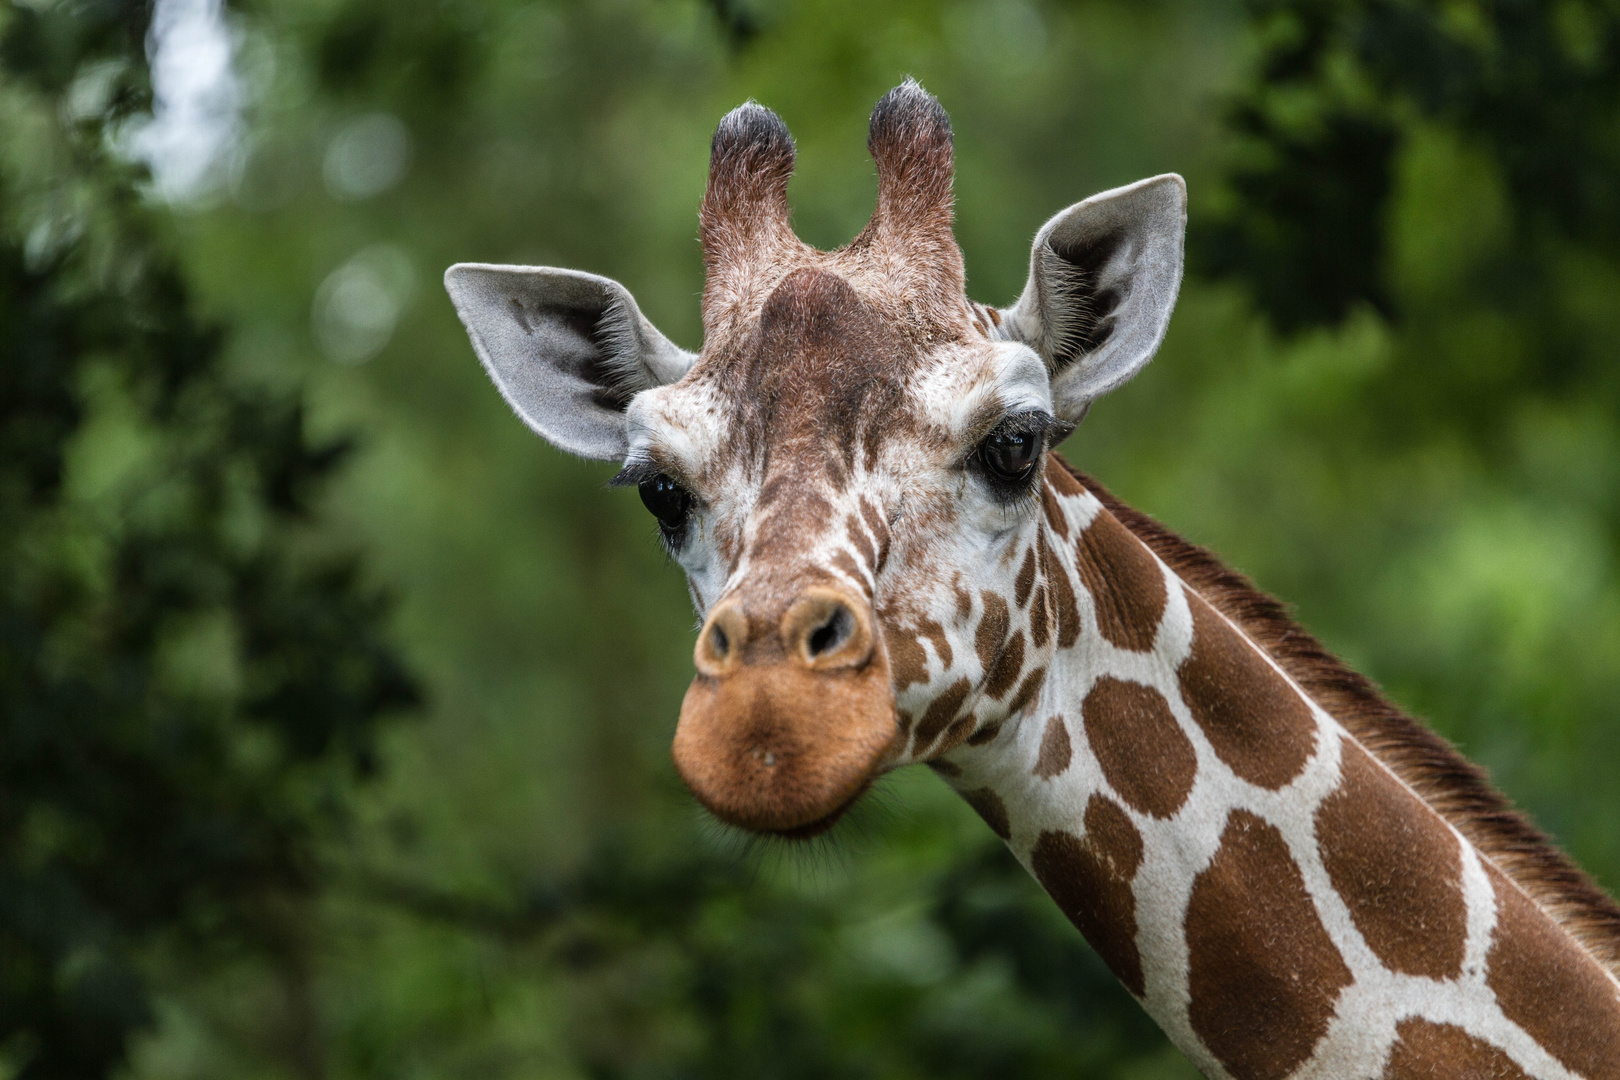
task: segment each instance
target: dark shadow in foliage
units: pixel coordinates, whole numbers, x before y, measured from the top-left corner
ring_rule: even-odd
[[[1214,220],[1194,218],[1189,233],[1189,256],[1195,272],[1239,278],[1249,285],[1262,309],[1284,330],[1339,321],[1359,302],[1387,311],[1390,303],[1381,275],[1385,258],[1384,222],[1397,136],[1391,121],[1365,104],[1342,99],[1326,70],[1349,5],[1318,2],[1274,3],[1262,1],[1249,5],[1266,44],[1255,85],[1228,105],[1227,124],[1236,137],[1237,156],[1226,177],[1233,203],[1225,215]]]
[[[104,114],[61,132],[78,175],[65,177],[98,200],[87,230],[45,249],[0,231],[0,603],[0,1049],[21,1078],[105,1078],[124,1062],[131,1038],[154,1014],[133,955],[155,941],[285,959],[286,909],[323,887],[313,841],[338,823],[351,776],[369,771],[379,722],[415,701],[414,685],[384,635],[386,607],[352,557],[309,554],[314,502],[345,448],[308,442],[300,405],[234,384],[220,364],[221,333],[191,317],[185,284],[135,192],[136,170],[105,155],[102,127],[147,100],[143,62],[147,4],[104,2],[11,10],[0,52],[10,103],[27,87],[51,101],[86,63],[121,57],[126,75]],[[146,449],[124,455],[125,480],[93,494],[73,490],[69,460],[89,427],[115,413]],[[215,664],[199,682],[182,659],[201,646]],[[0,205],[21,206],[12,177],[0,175]]]
[[[728,41],[734,49],[741,49],[756,39],[762,31],[758,14],[747,0],[709,0],[709,4]]]
[[[1195,221],[1189,241],[1194,269],[1247,282],[1261,307],[1281,329],[1333,323],[1362,302],[1397,317],[1401,308],[1384,275],[1392,163],[1414,121],[1443,125],[1489,155],[1505,180],[1516,220],[1512,273],[1502,275],[1502,302],[1527,308],[1537,303],[1545,237],[1614,254],[1620,240],[1620,83],[1620,9],[1591,0],[1552,4],[1490,0],[1468,7],[1478,20],[1460,19],[1440,0],[1252,0],[1248,6],[1263,47],[1256,79],[1228,108],[1238,153],[1228,172],[1230,207],[1214,220]]]
[[[475,25],[482,16],[479,5],[471,3],[396,4],[383,0],[364,0],[341,6],[321,32],[314,51],[315,70],[322,87],[339,97],[390,82],[408,90],[423,110],[451,110],[462,104],[477,49]]]
[[[1496,0],[1479,5],[1486,19],[1478,34],[1462,31],[1438,3],[1414,4],[1379,0],[1366,4],[1354,25],[1354,53],[1385,94],[1411,101],[1424,116],[1459,128],[1487,145],[1500,166],[1517,205],[1531,226],[1549,225],[1570,238],[1599,244],[1612,252],[1620,243],[1620,141],[1614,133],[1620,120],[1620,10],[1609,4],[1580,0],[1551,4]]]
[[[1236,167],[1227,180],[1240,205],[1228,218],[1191,228],[1196,271],[1209,275],[1239,277],[1248,283],[1260,305],[1283,330],[1338,322],[1359,302],[1387,313],[1391,303],[1381,274],[1385,257],[1383,223],[1396,137],[1390,126],[1368,117],[1338,112],[1322,119],[1320,130],[1305,134],[1286,131],[1257,107],[1239,106],[1232,111],[1229,123],[1241,136],[1264,143],[1269,152],[1264,164]]]

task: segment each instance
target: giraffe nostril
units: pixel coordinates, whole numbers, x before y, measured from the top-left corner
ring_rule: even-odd
[[[869,614],[859,602],[825,586],[812,586],[804,590],[783,616],[779,627],[780,639],[787,654],[795,663],[817,669],[862,668],[874,653],[874,641]]]
[[[719,606],[712,612],[706,625],[699,633],[694,655],[696,666],[700,674],[710,677],[720,677],[729,673],[742,661],[749,642],[747,619],[739,604],[728,602]]]
[[[835,650],[851,637],[854,624],[853,617],[847,608],[840,604],[832,612],[823,623],[812,632],[807,643],[809,655],[812,659]]]

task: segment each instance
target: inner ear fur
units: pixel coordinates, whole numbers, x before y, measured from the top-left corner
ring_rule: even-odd
[[[445,271],[445,287],[484,367],[508,403],[528,426],[561,450],[591,459],[623,461],[627,448],[625,409],[635,393],[680,379],[696,358],[672,343],[643,316],[628,290],[616,281],[580,271],[556,268],[464,263]]]
[[[1053,401],[1060,419],[1077,424],[1093,400],[1128,380],[1150,361],[1164,337],[1182,278],[1187,191],[1180,175],[1164,174],[1092,196],[1052,217],[1038,232],[1033,245],[1029,280],[1017,303],[1002,312],[1008,334],[1034,348],[1045,361],[1052,380]]]

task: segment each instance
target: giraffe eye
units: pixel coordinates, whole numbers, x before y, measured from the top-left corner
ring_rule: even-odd
[[[991,433],[980,446],[980,456],[988,470],[999,480],[1015,484],[1024,480],[1032,473],[1043,439],[1042,432],[1001,428]]]
[[[689,492],[672,478],[664,474],[659,474],[638,484],[638,489],[641,500],[650,512],[657,518],[660,530],[666,541],[673,545],[677,543],[690,516],[693,500]]]
[[[1068,434],[1066,428],[1044,411],[1032,410],[1006,416],[978,443],[968,461],[969,466],[978,473],[996,500],[1005,504],[1018,501],[1029,494],[1050,433]]]

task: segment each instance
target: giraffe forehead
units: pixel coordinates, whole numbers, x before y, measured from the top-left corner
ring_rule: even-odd
[[[1051,408],[1049,385],[1041,358],[1024,345],[974,335],[919,345],[917,328],[898,318],[881,289],[809,264],[786,274],[765,298],[749,331],[710,339],[689,376],[676,385],[647,391],[632,402],[628,415],[632,457],[661,457],[715,496],[735,497],[739,476],[759,486],[773,473],[789,472],[844,487],[853,473],[952,464],[964,441],[979,437],[986,415]]]
[[[920,358],[914,343],[840,275],[813,267],[804,267],[788,275],[766,299],[749,342],[721,369],[738,391],[738,416],[758,426],[764,439],[776,443],[802,438],[807,446],[851,453],[859,440],[880,438],[909,417],[904,386],[908,374]]]

